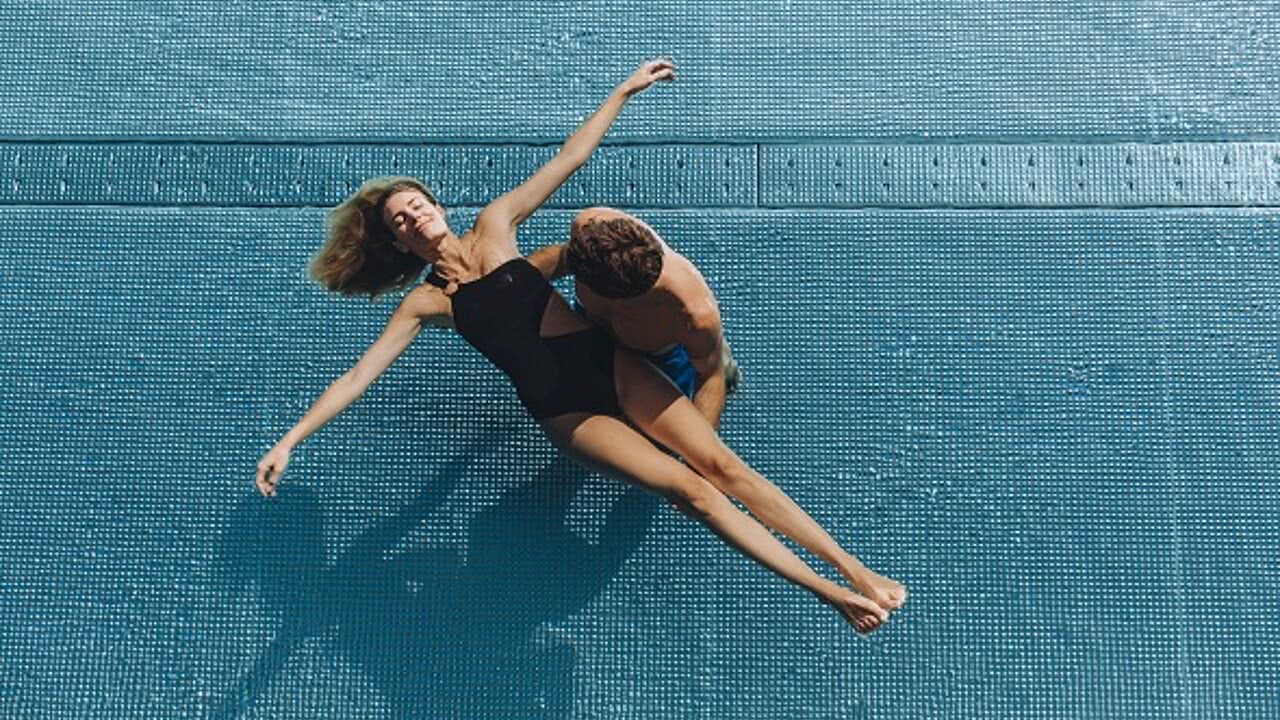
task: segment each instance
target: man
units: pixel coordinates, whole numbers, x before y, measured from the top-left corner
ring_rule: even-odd
[[[735,387],[740,376],[724,338],[718,306],[706,282],[691,262],[667,246],[652,228],[638,218],[610,208],[592,208],[579,213],[572,223],[569,243],[539,249],[529,260],[555,278],[571,272],[575,277],[577,308],[594,322],[609,329],[619,343],[643,353],[687,395],[712,426],[718,428],[727,392]]]

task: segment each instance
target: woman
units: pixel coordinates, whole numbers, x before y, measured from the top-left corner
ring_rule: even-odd
[[[557,448],[594,470],[637,484],[660,495],[760,564],[806,589],[841,613],[861,633],[873,631],[906,599],[904,587],[865,568],[777,488],[756,473],[725,446],[693,404],[643,358],[616,346],[609,335],[574,312],[545,279],[556,271],[552,254],[541,252],[522,258],[515,243],[515,229],[589,158],[628,99],[659,81],[674,80],[674,65],[666,60],[646,63],[620,85],[550,161],[517,188],[493,201],[479,214],[472,228],[458,237],[449,230],[442,208],[421,184],[410,178],[372,179],[330,214],[327,242],[311,266],[312,275],[336,292],[373,294],[412,283],[427,264],[433,266],[427,281],[406,294],[380,334],[352,369],[332,383],[288,433],[258,462],[256,484],[262,494],[273,497],[293,447],[353,402],[403,352],[425,324],[453,327],[511,378],[524,405]],[[725,494],[738,498],[761,520],[834,565],[858,593],[819,576],[755,519],[738,509]],[[688,466],[660,450],[646,435],[682,456]]]

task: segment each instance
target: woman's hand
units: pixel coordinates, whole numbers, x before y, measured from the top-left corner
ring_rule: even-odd
[[[646,62],[618,87],[629,97],[646,89],[658,81],[671,81],[675,79],[675,66],[673,61],[669,59],[661,59]]]
[[[277,444],[262,457],[257,465],[256,485],[264,497],[274,497],[279,480],[289,462],[291,447],[283,444]]]

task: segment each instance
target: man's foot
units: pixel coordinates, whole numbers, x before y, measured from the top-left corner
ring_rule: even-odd
[[[847,591],[826,602],[834,607],[856,631],[862,634],[870,633],[880,627],[889,617],[888,611],[869,599],[856,593]]]
[[[890,611],[900,609],[905,603],[907,596],[906,588],[902,584],[878,574],[863,566],[848,572],[842,570],[842,574],[853,588],[857,590],[885,610]]]

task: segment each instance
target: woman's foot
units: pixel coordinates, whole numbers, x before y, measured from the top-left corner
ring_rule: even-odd
[[[841,573],[853,588],[857,590],[882,608],[889,611],[900,609],[904,605],[907,595],[906,588],[902,584],[874,572],[863,566],[848,571],[842,570]]]
[[[868,598],[853,592],[843,590],[825,601],[837,610],[856,631],[862,634],[867,634],[878,628],[889,619],[889,612]]]

